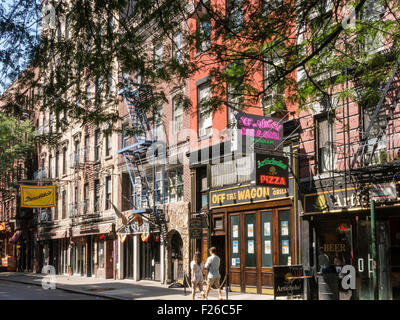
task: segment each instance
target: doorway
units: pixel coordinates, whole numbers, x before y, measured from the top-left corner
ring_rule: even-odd
[[[219,271],[221,276],[221,285],[223,281],[224,281],[226,273],[226,258],[225,241],[225,237],[224,235],[222,236],[213,236],[211,239],[211,248],[212,246],[216,247],[217,255],[220,259],[220,267]]]
[[[133,279],[133,236],[128,234],[125,240],[123,248],[124,252],[124,266],[123,271],[124,275],[123,276],[124,278]]]

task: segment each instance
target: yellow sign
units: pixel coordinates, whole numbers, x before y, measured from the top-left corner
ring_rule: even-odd
[[[20,185],[21,197],[21,207],[32,208],[42,208],[55,207],[56,205],[55,197],[56,193],[56,186],[34,186]]]
[[[5,222],[1,222],[0,225],[0,231],[2,231],[6,230],[6,227]]]

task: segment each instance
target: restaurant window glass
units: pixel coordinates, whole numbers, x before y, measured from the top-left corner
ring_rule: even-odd
[[[350,223],[346,221],[336,221],[334,222],[324,222],[320,224],[318,235],[317,270],[320,271],[325,263],[327,271],[335,272],[340,272],[341,267],[345,265],[353,265],[352,231],[352,227]]]
[[[255,214],[246,214],[245,219],[245,228],[246,238],[246,267],[256,267],[256,245],[255,224]]]
[[[262,212],[261,215],[261,219],[262,223],[261,228],[262,250],[262,267],[272,267],[273,262],[272,257],[272,226],[272,214],[271,210],[266,212]]]
[[[240,267],[240,216],[238,215],[233,215],[230,217],[231,235],[231,249],[230,247],[231,253],[231,266],[234,267]]]
[[[279,210],[278,213],[278,217],[279,239],[279,264],[282,265],[288,265],[290,254],[291,247],[290,246],[290,211],[291,210],[288,209],[284,210]]]

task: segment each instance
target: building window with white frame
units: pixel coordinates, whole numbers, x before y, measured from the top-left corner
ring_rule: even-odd
[[[318,169],[319,173],[322,173],[334,170],[337,168],[337,164],[336,145],[335,143],[336,139],[336,130],[335,123],[334,119],[328,118],[327,116],[323,116],[316,119],[317,146],[318,164]]]
[[[107,176],[105,180],[105,209],[107,210],[111,208],[112,196],[112,181],[111,176]]]
[[[156,46],[155,45],[154,52],[154,65],[155,69],[159,69],[162,68],[163,58],[163,46],[164,45],[160,44]]]
[[[172,99],[173,115],[174,124],[173,127],[173,133],[176,134],[182,130],[183,126],[183,107],[182,103],[179,98],[175,97]]]
[[[182,33],[180,32],[176,32],[173,37],[172,54],[174,59],[180,64],[183,62],[182,43]]]
[[[205,83],[198,87],[198,134],[199,138],[205,137],[210,135],[212,131],[212,112],[206,107],[207,101],[209,102],[211,98],[211,88],[210,83]]]

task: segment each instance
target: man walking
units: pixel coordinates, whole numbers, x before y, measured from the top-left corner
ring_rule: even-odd
[[[222,295],[220,285],[220,275],[219,271],[220,263],[220,259],[216,254],[216,248],[212,246],[209,250],[210,256],[207,260],[205,266],[205,267],[208,271],[207,282],[207,286],[205,296],[206,300],[208,297],[211,286],[215,285],[215,288],[216,286],[218,292],[219,300],[222,300]]]

